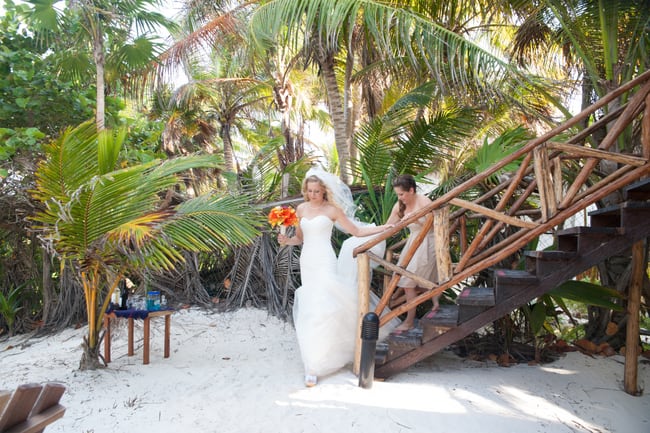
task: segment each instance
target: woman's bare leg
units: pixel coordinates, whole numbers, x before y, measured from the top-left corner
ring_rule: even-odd
[[[438,310],[440,306],[439,303],[440,295],[433,297],[433,307],[431,311],[436,311]]]
[[[408,330],[414,327],[414,323],[416,312],[416,308],[411,308],[413,309],[408,310],[405,320],[401,324],[394,329],[397,331],[403,331]],[[406,296],[406,302],[409,302],[416,297],[416,292],[415,288],[403,288]]]

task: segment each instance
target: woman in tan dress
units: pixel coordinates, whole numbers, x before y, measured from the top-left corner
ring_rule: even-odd
[[[431,200],[427,197],[417,192],[417,185],[412,175],[399,175],[392,184],[398,199],[391,212],[387,224],[395,224],[430,204]],[[430,230],[405,269],[415,274],[430,281],[437,281],[437,273],[434,244],[434,232]],[[407,301],[411,300],[416,297],[418,287],[416,281],[404,276],[398,281],[398,286],[404,289]],[[422,228],[425,218],[425,216],[408,225],[409,237],[402,251],[408,251],[413,241]],[[407,316],[400,326],[396,328],[397,332],[413,328],[416,312],[414,308],[407,312]],[[439,308],[439,295],[433,299],[433,312]]]

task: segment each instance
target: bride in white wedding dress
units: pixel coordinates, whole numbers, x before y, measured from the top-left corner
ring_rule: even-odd
[[[305,371],[305,384],[313,387],[317,382],[317,377],[333,373],[353,360],[357,322],[357,302],[356,263],[348,253],[341,256],[341,264],[337,259],[331,243],[332,230],[335,224],[344,231],[358,237],[369,236],[383,231],[393,225],[372,226],[356,223],[342,210],[348,200],[336,196],[348,186],[333,183],[335,176],[318,169],[310,169],[303,183],[303,195],[306,201],[298,206],[296,212],[300,222],[294,237],[278,235],[279,242],[284,245],[302,245],[300,264],[302,286],[296,290],[293,310],[294,322]]]

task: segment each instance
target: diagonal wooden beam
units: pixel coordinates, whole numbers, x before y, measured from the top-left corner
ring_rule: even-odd
[[[471,210],[480,214],[499,221],[502,221],[508,224],[523,228],[528,228],[530,229],[535,228],[539,225],[534,222],[526,221],[505,214],[505,213],[496,211],[480,205],[458,198],[454,198],[449,201],[451,204]]]
[[[574,145],[566,143],[552,142],[548,142],[547,147],[558,150],[573,155],[584,157],[592,157],[617,162],[623,164],[635,166],[643,166],[647,161],[647,157],[642,157],[606,151],[604,150]]]

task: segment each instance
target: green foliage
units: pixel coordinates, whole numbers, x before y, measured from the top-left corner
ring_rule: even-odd
[[[164,122],[150,120],[142,116],[138,116],[125,122],[129,128],[129,134],[126,136],[122,152],[124,160],[130,164],[135,164],[146,163],[156,159],[166,158],[166,155],[161,150],[161,137],[165,127]]]
[[[94,122],[87,122],[74,129],[70,129],[43,148],[46,154],[36,173],[36,186],[32,195],[43,206],[34,218],[42,238],[66,263],[70,263],[83,284],[89,324],[87,348],[96,355],[99,331],[111,292],[126,271],[171,269],[184,260],[183,251],[207,252],[245,245],[258,235],[257,227],[263,218],[249,203],[247,195],[229,196],[204,196],[188,199],[175,206],[161,200],[168,190],[182,186],[180,175],[194,169],[219,167],[218,159],[211,155],[193,155],[166,160],[153,160],[149,162],[120,168],[120,151],[126,136],[126,129],[96,131]]]
[[[532,138],[531,134],[520,126],[514,129],[506,131],[491,142],[488,141],[488,137],[484,138],[483,145],[477,148],[472,158],[468,159],[465,164],[465,168],[474,174],[481,173],[521,148],[526,142]],[[498,172],[493,175],[492,181],[497,183],[497,178],[499,174],[511,172],[517,169],[521,162],[521,158],[505,166]]]
[[[563,283],[548,293],[554,300],[563,299],[568,299],[593,306],[607,308],[616,311],[623,311],[623,307],[618,303],[612,300],[618,300],[622,299],[622,294],[611,288],[585,281],[579,281],[571,280]]]
[[[622,300],[622,295],[613,289],[589,282],[571,280],[564,283],[537,299],[534,303],[523,306],[521,309],[528,320],[528,325],[532,334],[538,336],[543,334],[544,332],[558,336],[567,340],[576,340],[583,328],[574,320],[575,313],[580,314],[580,310],[586,310],[586,306],[594,306],[606,308],[616,311],[623,311],[621,305],[613,300]],[[564,325],[559,315],[563,313],[568,317],[572,325],[568,327]]]
[[[22,306],[20,306],[20,296],[25,284],[12,288],[5,294],[0,291],[0,315],[2,316],[8,327],[9,335],[13,335],[14,325],[17,313],[22,310]]]
[[[8,5],[6,13],[0,20],[0,116],[3,128],[35,127],[44,132],[53,135],[63,128],[72,124],[77,124],[92,116],[94,99],[92,89],[79,90],[69,81],[63,80],[56,74],[52,60],[52,53],[39,46],[30,33],[22,26],[17,13],[12,5]]]
[[[20,151],[35,152],[40,151],[40,142],[46,135],[36,128],[20,128],[16,129],[0,128],[0,164],[10,160]]]

